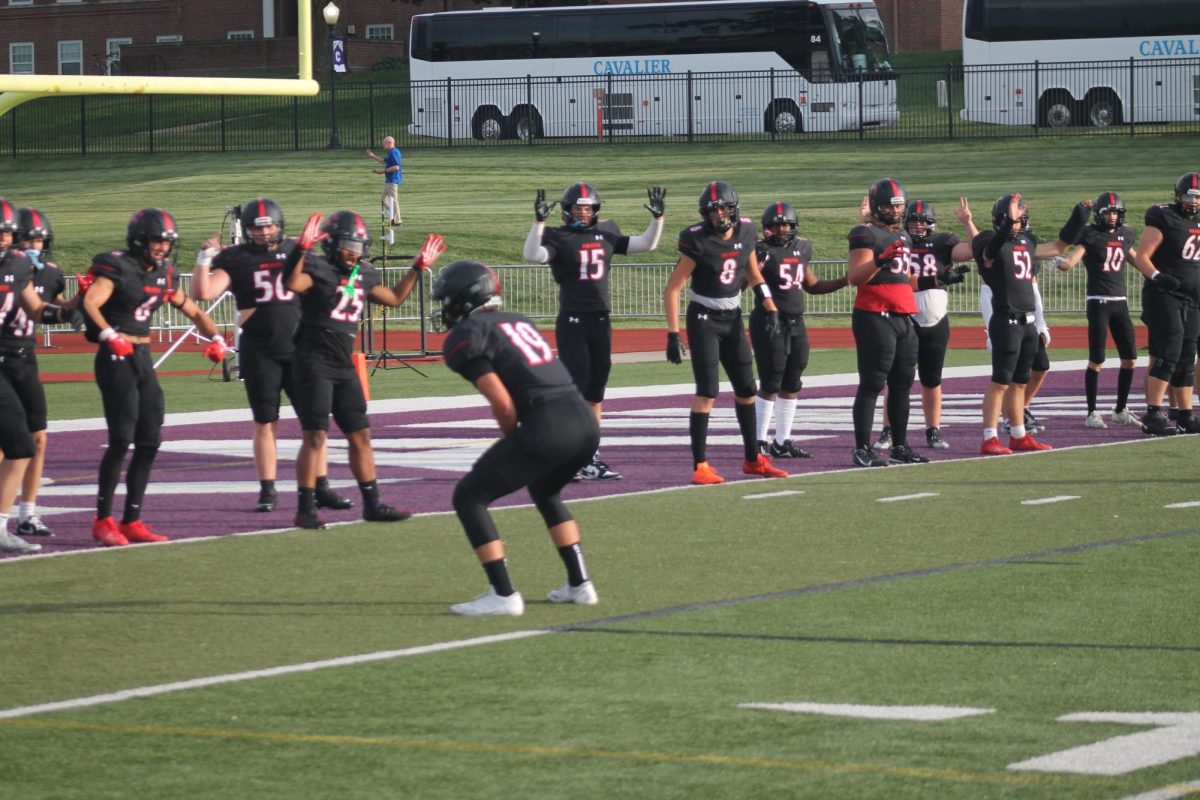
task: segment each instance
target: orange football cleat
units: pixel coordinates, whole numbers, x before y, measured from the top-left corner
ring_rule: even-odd
[[[128,545],[129,541],[120,531],[112,515],[104,518],[94,518],[92,525],[92,532],[93,538],[106,547],[116,547]]]
[[[168,541],[168,536],[158,534],[152,531],[139,519],[127,524],[123,523],[119,526],[120,532],[123,536],[131,542],[146,543],[154,543]]]
[[[1010,438],[1009,446],[1013,452],[1030,452],[1045,451],[1053,449],[1052,445],[1035,440],[1032,435],[1027,433],[1024,437],[1018,438]]]
[[[1003,445],[998,437],[992,437],[983,442],[980,449],[981,455],[1010,455],[1013,451]]]
[[[719,475],[706,460],[697,465],[692,477],[692,483],[696,485],[709,485],[724,483],[724,478]]]
[[[754,462],[748,460],[743,462],[743,473],[750,475],[757,475],[769,478],[778,478],[787,477],[789,473],[772,465],[768,457],[759,454]]]

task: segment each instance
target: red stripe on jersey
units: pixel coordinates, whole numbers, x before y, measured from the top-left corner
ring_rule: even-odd
[[[917,310],[913,289],[909,283],[888,283],[884,284],[863,284],[858,287],[853,308],[874,312],[888,312],[902,314],[916,314]]]

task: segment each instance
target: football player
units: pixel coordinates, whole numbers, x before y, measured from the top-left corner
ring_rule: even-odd
[[[1128,310],[1125,265],[1135,257],[1135,232],[1125,224],[1126,206],[1116,192],[1103,192],[1092,204],[1093,223],[1084,228],[1077,246],[1067,257],[1054,259],[1051,263],[1062,271],[1069,271],[1082,260],[1086,271],[1086,304],[1089,356],[1084,378],[1087,407],[1086,428],[1104,428],[1108,427],[1097,408],[1098,379],[1102,365],[1106,358],[1106,343],[1110,332],[1120,359],[1116,402],[1111,418],[1114,423],[1125,425],[1140,425],[1140,420],[1127,406],[1137,356],[1134,329]]]
[[[79,323],[79,313],[73,309],[47,303],[38,296],[34,265],[23,251],[13,246],[20,233],[20,217],[16,208],[7,200],[0,198],[0,291],[7,300],[0,305],[0,450],[4,457],[0,467],[0,552],[31,553],[41,551],[41,545],[29,542],[8,531],[8,518],[27,470],[38,449],[32,429],[45,430],[46,407],[44,393],[39,393],[40,386],[31,342],[35,319],[44,323]],[[47,530],[34,535],[49,535]]]
[[[757,389],[752,367],[752,352],[745,333],[740,306],[742,287],[749,286],[760,299],[767,315],[767,333],[773,337],[779,332],[778,310],[759,268],[755,249],[756,235],[752,220],[740,216],[740,204],[736,191],[729,183],[711,182],[702,192],[699,199],[701,222],[683,230],[679,237],[679,258],[669,278],[664,297],[668,335],[666,355],[670,363],[681,364],[685,349],[679,333],[679,297],[690,278],[689,302],[686,313],[688,339],[693,349],[692,366],[696,388],[691,407],[689,431],[694,469],[692,483],[701,485],[723,483],[723,479],[707,461],[706,447],[710,415],[718,392],[718,364],[723,366],[735,393],[735,412],[744,447],[743,473],[765,477],[786,477],[788,473],[772,465],[769,458],[760,453],[756,433],[755,404]]]
[[[282,391],[295,406],[296,386],[293,377],[294,334],[301,313],[294,293],[283,284],[283,266],[295,247],[294,239],[285,238],[285,221],[281,208],[270,198],[258,197],[242,205],[239,221],[246,241],[223,249],[218,235],[206,240],[198,254],[191,284],[192,298],[210,301],[231,290],[238,312],[237,348],[239,372],[245,386],[254,421],[253,452],[261,490],[254,511],[271,513],[277,505],[277,461],[276,440]],[[328,483],[325,448],[318,457],[315,501],[317,508],[349,509],[354,502],[338,494]]]
[[[922,408],[926,426],[926,442],[931,449],[948,449],[949,445],[941,434],[942,375],[950,334],[948,287],[963,282],[970,268],[954,266],[971,258],[971,245],[950,232],[936,233],[938,223],[933,204],[923,200],[914,200],[906,206],[904,226],[912,242],[912,268],[917,278],[915,297],[917,312],[913,318],[918,341],[917,375],[921,385]],[[978,234],[967,199],[962,197],[954,215],[964,224],[969,240]],[[892,445],[890,421],[885,404],[882,434],[874,445],[875,449],[888,450]]]
[[[790,203],[778,201],[766,207],[761,219],[762,238],[756,243],[756,255],[762,273],[779,313],[779,331],[774,335],[767,335],[771,316],[758,296],[750,316],[749,328],[759,380],[759,387],[755,402],[757,426],[756,434],[761,452],[773,458],[810,458],[811,454],[793,444],[791,437],[803,373],[808,364],[810,348],[805,321],[805,294],[826,294],[847,286],[845,278],[818,280],[812,268],[812,242],[798,235],[798,214]],[[775,423],[775,436],[767,442],[772,419]]]
[[[213,321],[188,297],[178,283],[172,258],[180,237],[173,217],[161,208],[146,208],[134,213],[127,226],[126,249],[96,255],[88,272],[90,283],[82,299],[88,341],[100,343],[94,360],[96,381],[101,391],[109,439],[99,469],[96,518],[92,525],[92,536],[103,546],[123,546],[133,542],[161,542],[169,538],[151,530],[141,520],[141,510],[153,462],[159,449],[165,412],[163,395],[150,355],[150,323],[156,309],[168,302],[194,323],[208,342],[203,354],[217,364],[227,355],[224,340]],[[127,449],[133,444],[134,452],[126,476],[126,497],[122,521],[118,525],[111,516],[114,495]]]
[[[1195,378],[1197,340],[1200,334],[1200,245],[1200,172],[1188,172],[1175,181],[1175,203],[1154,205],[1145,213],[1145,226],[1136,248],[1134,263],[1145,279],[1142,295],[1142,319],[1148,327],[1150,364],[1145,383],[1146,410],[1141,427],[1147,435],[1165,436],[1179,432],[1200,433],[1200,422],[1192,413],[1192,395]],[[1179,412],[1176,424],[1172,425],[1163,410],[1163,401],[1168,389]]]
[[[546,229],[546,223],[556,203],[546,203],[544,190],[539,189],[534,203],[535,221],[525,242],[523,254],[526,260],[550,265],[554,279],[559,285],[560,308],[556,323],[556,342],[559,356],[600,422],[604,396],[611,369],[612,330],[610,316],[612,309],[609,275],[612,255],[648,252],[656,249],[662,233],[666,190],[658,186],[647,189],[648,201],[645,207],[651,214],[650,224],[642,234],[633,237],[623,236],[615,222],[600,219],[601,200],[595,189],[587,183],[575,183],[564,191],[561,200],[562,226]],[[586,480],[619,479],[620,475],[601,460],[597,451],[590,463],[580,471],[579,477]]]
[[[983,280],[991,292],[991,315],[987,323],[992,360],[992,378],[985,391],[982,408],[984,426],[981,455],[1003,455],[1018,451],[1038,451],[1051,449],[1050,445],[1035,440],[1025,424],[1027,399],[1026,388],[1040,350],[1048,343],[1048,329],[1039,317],[1040,296],[1036,287],[1037,261],[1061,255],[1080,236],[1089,216],[1091,199],[1079,203],[1054,242],[1040,244],[1030,229],[1028,211],[1020,193],[1002,195],[992,207],[993,230],[983,231],[972,240],[972,250]],[[999,425],[1002,406],[1010,422],[1010,440],[1008,448],[999,440]]]
[[[887,466],[887,461],[875,454],[871,447],[871,434],[878,395],[887,387],[887,409],[892,441],[888,452],[889,460],[901,463],[927,463],[929,459],[913,450],[907,443],[907,427],[910,409],[909,391],[915,378],[918,344],[912,317],[917,313],[914,290],[917,279],[912,270],[912,240],[903,226],[907,197],[902,186],[894,179],[884,178],[871,185],[865,202],[872,221],[855,226],[849,233],[848,283],[857,287],[852,316],[852,327],[856,343],[859,379],[852,412],[855,437],[852,464],[862,467]]]
[[[489,403],[502,437],[487,449],[453,490],[453,505],[490,585],[479,598],[450,607],[454,614],[470,616],[491,615],[520,616],[524,610],[523,596],[511,586],[504,548],[488,508],[492,501],[526,487],[566,568],[567,582],[548,593],[549,602],[594,605],[599,598],[584,564],[578,524],[560,499],[561,490],[592,457],[599,442],[599,427],[595,414],[580,394],[572,377],[531,320],[519,314],[501,310],[500,283],[490,268],[478,261],[462,260],[450,264],[437,275],[431,295],[440,306],[442,321],[449,331],[443,347],[447,366],[475,385]]]
[[[312,214],[284,266],[284,287],[300,296],[301,315],[296,337],[294,381],[306,389],[295,399],[302,430],[302,444],[297,460],[298,510],[294,522],[300,528],[319,529],[326,526],[316,512],[316,478],[326,444],[330,414],[348,440],[350,466],[363,497],[363,520],[379,522],[402,521],[412,516],[408,511],[380,501],[365,395],[352,361],[352,350],[367,300],[390,308],[403,304],[420,278],[422,271],[429,268],[446,248],[442,237],[430,233],[408,272],[392,287],[383,286],[379,272],[367,259],[371,240],[365,221],[356,212],[345,210],[332,214],[322,226],[322,214]],[[309,251],[320,241],[323,257]]]

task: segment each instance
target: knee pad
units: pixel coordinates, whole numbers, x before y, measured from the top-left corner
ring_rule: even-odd
[[[939,387],[942,382],[942,374],[939,370],[936,374],[922,374],[920,377],[920,383],[924,388],[933,389]]]
[[[535,505],[542,517],[547,528],[551,528],[563,523],[570,521],[574,518],[563,503],[559,495],[535,501]]]
[[[780,391],[782,385],[780,379],[772,378],[768,380],[760,380],[759,388],[761,392],[770,395],[777,395]],[[798,391],[794,389],[783,389],[786,391]]]
[[[789,382],[785,384],[781,384],[780,391],[790,394],[797,394],[801,392],[803,385],[803,381],[798,379],[793,382]]]
[[[1149,367],[1148,372],[1150,376],[1169,383],[1175,371],[1175,362],[1160,358],[1154,358]]]
[[[1186,368],[1181,367],[1174,372],[1170,380],[1171,387],[1192,387],[1194,383],[1196,375],[1196,368],[1194,363]]]
[[[116,438],[110,437],[107,444],[108,449],[115,452],[119,452],[123,454],[128,450],[132,443],[130,440],[123,437]]]
[[[468,488],[464,488],[464,481],[460,481],[452,494],[452,504],[464,528],[465,533],[473,549],[476,549],[498,539],[498,533],[491,521],[486,506]]]

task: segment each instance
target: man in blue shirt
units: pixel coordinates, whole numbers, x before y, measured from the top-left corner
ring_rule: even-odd
[[[381,197],[381,213],[385,222],[390,220],[392,227],[401,227],[403,223],[399,205],[399,189],[402,182],[402,160],[401,151],[397,148],[394,137],[386,136],[383,140],[383,146],[386,152],[384,156],[379,156],[369,149],[366,152],[368,156],[381,164],[381,168],[375,169],[375,173],[384,175],[385,181]]]

